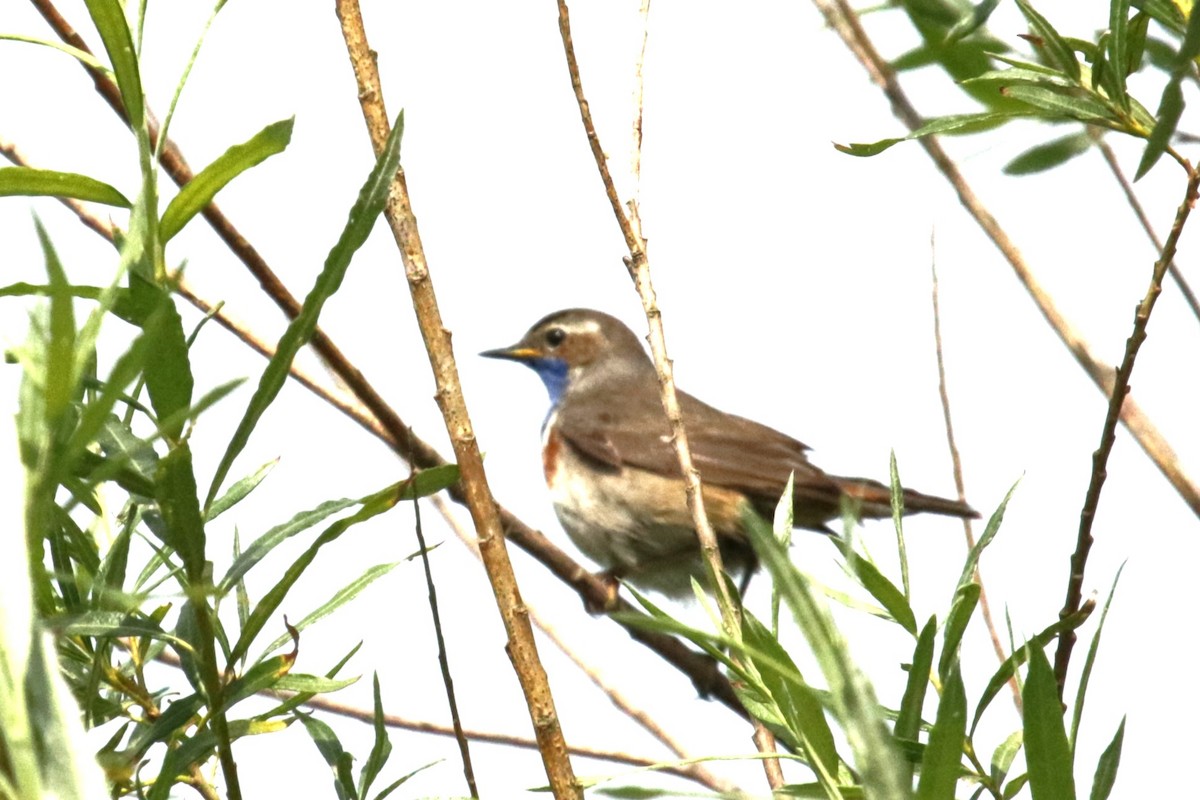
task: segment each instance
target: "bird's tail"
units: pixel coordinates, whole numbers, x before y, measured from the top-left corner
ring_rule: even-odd
[[[891,516],[891,492],[889,487],[876,481],[857,478],[834,477],[834,479],[845,495],[861,503],[861,512],[863,518],[882,518]],[[964,502],[926,494],[909,489],[903,489],[904,514],[921,513],[929,513],[964,518],[978,518],[980,514]]]

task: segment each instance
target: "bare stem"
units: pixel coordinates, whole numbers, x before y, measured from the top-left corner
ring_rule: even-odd
[[[492,496],[459,381],[449,333],[443,323],[406,184],[403,167],[394,178],[385,214],[400,252],[419,325],[437,388],[436,396],[459,467],[465,499],[479,537],[480,552],[508,638],[507,651],[522,688],[549,783],[556,798],[583,798],[582,787],[575,777],[546,674],[537,651],[527,609],[522,601],[507,550],[502,523]],[[358,0],[336,0],[336,9],[359,90],[358,96],[375,154],[382,153],[391,130],[374,53],[370,50]]]
[[[1093,465],[1081,516],[1076,548],[1071,558],[1067,595],[1060,617],[1064,619],[1079,611],[1082,601],[1082,587],[1087,559],[1093,542],[1092,529],[1102,489],[1107,476],[1106,468],[1113,445],[1122,402],[1128,402],[1129,384],[1138,351],[1145,340],[1149,317],[1162,290],[1162,283],[1170,263],[1174,260],[1179,239],[1196,200],[1200,183],[1200,173],[1186,163],[1188,179],[1184,198],[1177,210],[1172,227],[1158,259],[1154,264],[1148,290],[1136,308],[1132,331],[1127,341],[1124,356],[1117,372],[1098,447],[1093,456]],[[1060,636],[1055,656],[1055,673],[1061,698],[1064,691],[1070,657],[1077,637],[1071,629]]]

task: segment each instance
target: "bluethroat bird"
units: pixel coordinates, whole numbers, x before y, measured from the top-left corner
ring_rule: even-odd
[[[545,316],[511,347],[485,351],[483,356],[521,362],[536,372],[550,393],[551,411],[543,426],[543,469],[557,516],[575,545],[613,578],[626,579],[638,587],[677,597],[691,594],[691,576],[702,576],[704,570],[668,422],[661,405],[656,370],[637,336],[618,319],[596,310],[568,309]],[[828,533],[825,523],[839,516],[843,496],[855,501],[865,519],[891,517],[890,488],[873,480],[828,475],[808,461],[805,444],[765,425],[718,410],[681,391],[678,396],[694,463],[701,475],[704,504],[730,574],[750,575],[758,565],[742,523],[746,504],[770,520],[790,474],[794,474],[794,526]],[[926,512],[957,517],[979,516],[965,503],[904,489],[905,512]]]

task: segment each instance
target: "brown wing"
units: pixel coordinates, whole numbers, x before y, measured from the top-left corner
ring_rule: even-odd
[[[792,472],[795,476],[796,523],[803,527],[821,527],[824,521],[836,515],[841,492],[838,483],[808,461],[804,444],[776,430],[744,418],[723,413],[681,391],[679,395],[693,460],[705,483],[743,492],[761,513],[771,514]],[[671,442],[669,427],[657,395],[631,385],[628,392],[610,392],[608,404],[576,397],[561,410],[557,421],[560,433],[583,454],[611,467],[631,466],[663,474],[680,475],[677,457]]]

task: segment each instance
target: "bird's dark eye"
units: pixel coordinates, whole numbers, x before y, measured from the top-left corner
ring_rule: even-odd
[[[550,348],[556,348],[566,339],[566,332],[561,328],[554,327],[547,331],[545,335],[545,341]]]

